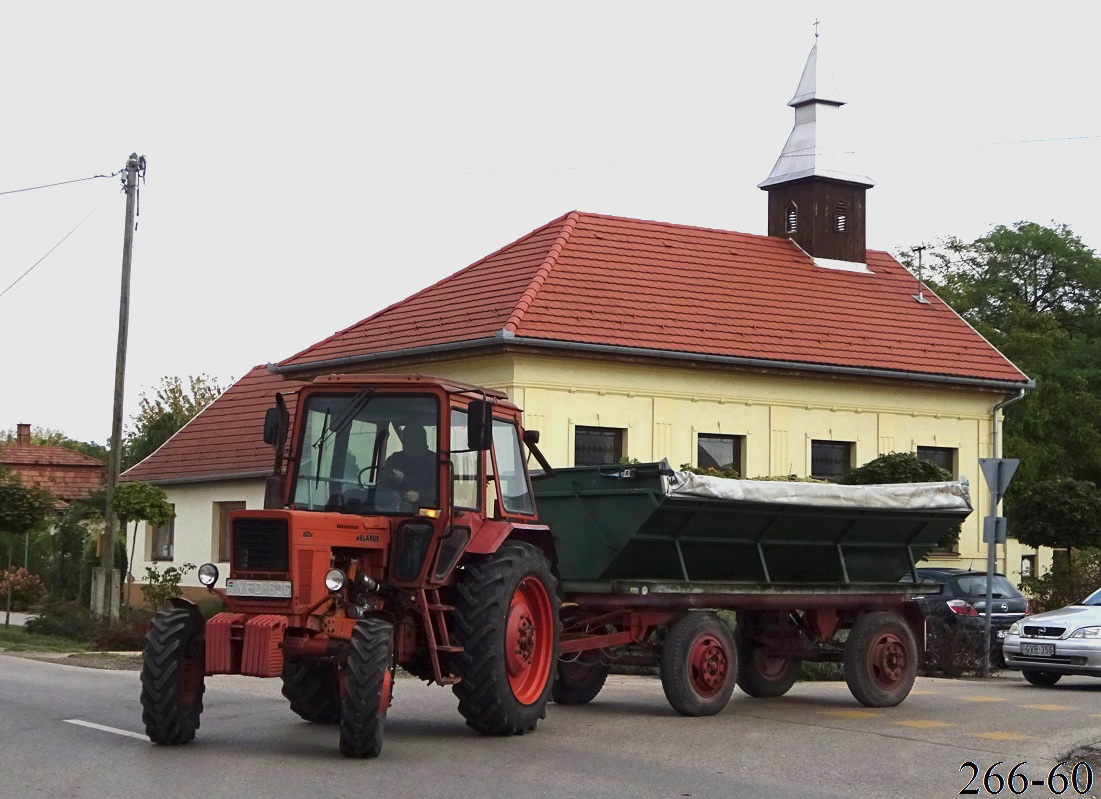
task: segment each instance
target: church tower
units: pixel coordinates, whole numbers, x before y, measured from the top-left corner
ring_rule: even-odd
[[[857,270],[866,269],[865,193],[875,184],[870,178],[851,170],[851,154],[838,138],[836,115],[845,101],[840,99],[831,78],[820,59],[817,40],[810,52],[794,97],[788,104],[795,109],[795,124],[769,177],[758,186],[768,192],[768,236],[789,238],[811,256],[819,266]]]

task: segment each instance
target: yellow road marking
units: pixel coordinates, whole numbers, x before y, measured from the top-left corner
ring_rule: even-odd
[[[846,710],[833,710],[821,711],[823,714],[845,718],[868,718],[880,715],[880,711],[859,709],[848,709]]]
[[[997,731],[985,733],[968,733],[969,736],[998,741],[1008,741],[1015,740],[1017,741],[1030,740],[1034,737],[1026,735],[1011,732]]]
[[[988,696],[978,695],[977,696],[961,697],[963,701],[978,702],[997,702],[1006,701],[1005,698]]]
[[[935,695],[936,692],[928,690],[920,689],[915,690],[911,690],[909,695]]]
[[[958,725],[930,720],[913,720],[911,721],[906,721],[892,722],[897,725],[918,728],[936,728],[953,727]]]
[[[1075,708],[1071,706],[1067,706],[1052,704],[1026,704],[1024,705],[1019,705],[1019,707],[1030,709],[1049,711],[1068,710],[1074,710]]]

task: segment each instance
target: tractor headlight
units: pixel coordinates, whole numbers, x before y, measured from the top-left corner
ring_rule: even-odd
[[[345,572],[339,568],[329,569],[325,576],[325,583],[326,587],[329,591],[334,593],[340,591],[345,587],[347,580]]]
[[[197,574],[198,580],[203,586],[210,587],[214,585],[218,580],[219,576],[219,571],[216,565],[212,563],[205,563],[199,567]]]

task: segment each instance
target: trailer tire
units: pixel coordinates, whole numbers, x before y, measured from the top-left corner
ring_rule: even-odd
[[[329,660],[293,660],[285,659],[282,671],[282,695],[289,700],[291,710],[304,720],[313,723],[332,725],[339,724],[341,715],[341,701],[338,675],[334,664]]]
[[[205,663],[204,619],[195,611],[174,607],[158,612],[146,637],[141,675],[141,693],[142,717],[149,739],[156,744],[169,745],[185,744],[193,740],[199,726],[203,703]]]
[[[916,677],[918,662],[916,642],[908,624],[896,614],[882,611],[866,614],[853,625],[844,648],[843,669],[846,682],[853,696],[866,707],[889,707],[900,704],[909,693]]]
[[[739,659],[737,678],[737,684],[745,694],[755,698],[769,698],[782,696],[790,690],[798,678],[801,668],[801,661],[771,656],[765,648],[745,637],[741,630],[736,630],[735,637]]]
[[[1060,679],[1062,675],[1056,673],[1027,669],[1023,669],[1022,674],[1026,681],[1035,686],[1044,687],[1050,687],[1055,685]]]
[[[486,735],[512,735],[534,730],[539,719],[543,717],[551,694],[561,626],[557,582],[543,553],[529,544],[519,542],[503,544],[496,553],[466,563],[457,590],[456,608],[452,616],[455,640],[464,650],[451,656],[450,668],[461,680],[452,688],[459,701],[459,711],[471,728]]]
[[[675,711],[686,716],[707,716],[716,714],[722,710],[729,700],[737,677],[738,663],[737,645],[729,628],[712,612],[689,612],[669,627],[661,652],[661,683],[667,699]]]
[[[341,699],[340,726],[340,752],[348,757],[361,758],[374,758],[380,754],[384,738],[386,714],[392,697],[394,657],[393,625],[388,621],[374,616],[358,622],[353,629],[346,661],[343,668],[343,693]]]
[[[572,660],[559,660],[557,666],[557,677],[552,690],[552,698],[556,703],[566,705],[577,705],[589,703],[597,696],[605,684],[609,671],[609,666],[597,657],[592,661],[583,660],[582,655]]]

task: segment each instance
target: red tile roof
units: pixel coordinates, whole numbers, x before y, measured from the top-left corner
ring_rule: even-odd
[[[0,446],[0,465],[10,467],[19,477],[23,485],[44,488],[56,498],[58,507],[63,507],[71,501],[85,499],[104,488],[106,466],[96,458],[61,447],[14,443]]]
[[[917,280],[888,253],[868,250],[868,273],[823,268],[786,239],[584,213],[572,212],[538,229],[467,268],[281,362],[284,367],[511,336],[527,344],[542,341],[655,350],[671,353],[898,372],[957,378],[1026,383],[1028,378],[927,289],[928,305],[916,302]]]
[[[263,440],[263,427],[266,410],[274,404],[274,397],[277,392],[292,391],[303,383],[270,373],[265,366],[257,366],[235,383],[149,457],[127,470],[120,478],[125,481],[166,482],[185,482],[190,479],[248,477],[270,474],[274,461],[274,451]],[[295,397],[287,395],[288,408],[293,418]]]

